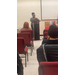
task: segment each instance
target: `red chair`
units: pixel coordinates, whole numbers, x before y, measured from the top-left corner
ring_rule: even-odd
[[[48,38],[48,36],[44,36],[43,40]]]
[[[24,33],[29,32],[30,34],[30,41],[32,46],[34,47],[33,38],[33,30],[22,30],[21,33]]]
[[[43,32],[43,36],[45,33],[48,33],[48,30],[44,30]]]
[[[28,48],[24,46],[24,38],[22,37],[18,37],[17,40],[17,49],[19,53],[20,54],[24,54],[25,56],[25,68],[26,66],[26,53],[27,55],[27,62],[28,60]]]
[[[31,30],[22,30],[21,33],[29,32],[30,34],[30,40],[33,40],[33,31]]]
[[[58,75],[58,62],[40,62],[39,69],[39,75]]]
[[[21,60],[22,62],[22,57]]]
[[[44,35],[44,39],[47,39],[48,37],[48,32],[45,32]]]
[[[30,33],[28,32],[24,32],[26,33],[17,33],[17,37],[23,37],[24,39],[25,46],[31,47],[31,54],[32,56],[33,48],[32,50],[32,45],[30,41]]]
[[[49,29],[49,25],[48,27],[45,27],[45,30],[48,30]]]
[[[44,30],[43,32],[43,36],[44,38],[42,39],[47,39],[48,37],[48,30]]]
[[[44,32],[48,32],[48,30],[44,30]]]

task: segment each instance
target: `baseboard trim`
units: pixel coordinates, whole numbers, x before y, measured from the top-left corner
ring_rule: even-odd
[[[43,34],[39,35],[42,36],[43,36]]]

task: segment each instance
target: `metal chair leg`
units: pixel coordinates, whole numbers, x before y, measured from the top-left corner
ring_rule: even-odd
[[[28,60],[28,51],[27,53],[27,62]]]
[[[31,47],[31,57],[32,55],[32,45]]]
[[[32,51],[33,53],[33,47],[31,45]]]
[[[34,42],[32,45],[32,46],[34,50]]]
[[[26,53],[25,55],[25,68],[26,66]]]

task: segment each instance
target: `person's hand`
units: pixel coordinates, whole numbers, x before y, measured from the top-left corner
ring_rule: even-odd
[[[36,19],[36,18],[37,17],[33,18]]]

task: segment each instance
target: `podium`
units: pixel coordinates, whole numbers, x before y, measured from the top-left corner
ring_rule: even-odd
[[[40,40],[39,29],[39,21],[33,21],[33,34],[34,40]]]

